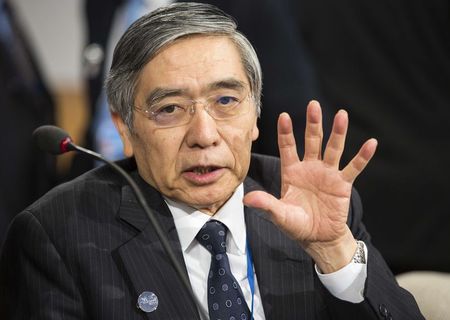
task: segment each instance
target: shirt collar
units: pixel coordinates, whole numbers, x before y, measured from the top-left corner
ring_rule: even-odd
[[[244,193],[243,186],[241,183],[231,197],[212,217],[194,208],[182,203],[164,197],[167,204],[172,214],[183,252],[189,249],[201,227],[210,219],[214,219],[220,221],[227,226],[229,232],[227,242],[233,242],[239,253],[244,254],[246,251],[246,233],[244,213],[244,208],[242,200]]]

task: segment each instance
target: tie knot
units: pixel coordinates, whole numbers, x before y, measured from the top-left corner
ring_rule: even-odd
[[[210,220],[205,223],[198,233],[196,237],[197,241],[209,251],[213,255],[226,253],[226,243],[227,227],[219,221],[215,220]]]

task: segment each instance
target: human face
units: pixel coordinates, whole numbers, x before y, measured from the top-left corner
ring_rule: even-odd
[[[253,99],[247,99],[242,103],[251,104],[250,112],[230,120],[214,120],[200,104],[196,105],[195,112],[188,124],[167,128],[158,127],[155,122],[147,118],[140,112],[134,111],[134,132],[130,133],[118,115],[112,116],[121,135],[126,156],[135,156],[140,176],[167,197],[187,204],[212,215],[228,200],[237,187],[244,179],[248,171],[252,143],[258,136],[256,109]],[[194,36],[178,40],[158,53],[143,69],[137,85],[135,106],[145,106],[149,97],[157,91],[172,92],[178,97],[201,100],[218,92],[217,84],[230,83],[240,83],[248,92],[250,88],[239,53],[235,45],[229,38],[222,36]]]

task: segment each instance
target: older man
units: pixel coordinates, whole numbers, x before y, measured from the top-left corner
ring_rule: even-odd
[[[178,3],[158,10],[133,24],[117,45],[106,85],[113,118],[122,139],[125,153],[130,159],[121,164],[135,178],[167,234],[178,259],[184,263],[198,306],[181,285],[146,217],[127,185],[105,166],[53,190],[18,216],[11,226],[1,260],[2,311],[8,319],[251,319],[368,319],[373,318],[422,319],[421,315],[411,295],[399,287],[381,257],[373,246],[361,220],[361,205],[358,195],[352,191],[352,183],[375,153],[376,140],[368,140],[349,164],[339,171],[339,161],[343,150],[348,121],[346,111],[339,111],[335,117],[332,132],[322,157],[322,130],[320,105],[314,101],[308,104],[304,159],[299,161],[289,116],[283,112],[278,119],[278,135],[280,159],[251,154],[251,144],[258,137],[257,118],[260,111],[261,72],[255,52],[231,18],[213,6],[190,3]]]

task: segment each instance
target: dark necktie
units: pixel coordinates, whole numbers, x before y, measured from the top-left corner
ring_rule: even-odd
[[[228,258],[226,251],[226,241],[227,229],[225,225],[218,221],[214,220],[209,220],[202,228],[196,236],[197,241],[211,253],[211,263],[208,278],[208,283],[207,287],[208,293],[208,303],[209,315],[211,320],[245,320],[250,319],[250,313],[237,280],[232,275]]]

